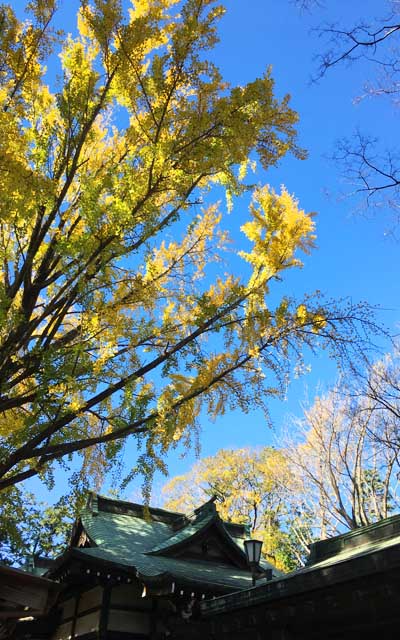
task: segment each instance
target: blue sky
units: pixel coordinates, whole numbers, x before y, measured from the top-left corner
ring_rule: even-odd
[[[266,65],[271,65],[278,97],[290,92],[293,106],[301,116],[298,127],[300,144],[308,150],[308,160],[301,162],[289,157],[283,160],[278,167],[269,171],[261,178],[277,188],[283,183],[299,200],[303,209],[317,212],[317,249],[305,259],[302,271],[285,280],[282,286],[285,292],[299,295],[304,291],[319,289],[329,298],[350,297],[355,301],[365,300],[382,308],[379,317],[394,333],[398,331],[400,290],[398,271],[399,245],[389,232],[392,226],[392,212],[383,210],[377,217],[354,212],[360,203],[357,199],[343,196],[354,188],[343,179],[341,171],[328,157],[333,153],[338,140],[344,136],[351,136],[356,129],[380,137],[384,147],[393,143],[393,132],[398,125],[398,113],[389,102],[365,100],[356,105],[354,100],[362,92],[364,83],[373,70],[365,64],[336,67],[319,83],[311,83],[310,79],[317,67],[316,53],[324,51],[324,42],[313,29],[323,22],[341,21],[345,6],[345,21],[350,25],[357,20],[362,9],[364,19],[379,13],[381,6],[378,2],[351,2],[326,0],[326,8],[317,8],[311,13],[300,13],[290,1],[251,0],[251,3],[230,2],[221,26],[221,40],[216,51],[216,60],[228,80],[233,83],[244,83],[263,72]],[[228,414],[213,424],[203,417],[202,455],[213,455],[220,447],[259,446],[279,443],[279,431],[290,419],[291,414],[302,415],[302,403],[333,383],[337,375],[335,365],[324,356],[309,358],[311,373],[291,383],[285,400],[271,402],[271,413],[275,426],[274,432],[268,428],[262,415],[256,412],[246,415],[236,412]],[[193,461],[193,455],[181,459],[170,455],[170,470],[171,474],[184,473]],[[239,205],[234,215],[241,214]]]
[[[317,212],[317,248],[306,258],[303,270],[284,281],[281,286],[282,293],[296,296],[319,289],[329,298],[351,298],[355,301],[364,300],[381,307],[380,318],[393,333],[398,331],[400,289],[398,267],[399,244],[388,231],[392,222],[391,211],[381,211],[376,217],[354,213],[357,203],[354,199],[342,196],[353,188],[344,181],[337,166],[328,159],[340,137],[352,135],[356,128],[377,136],[386,144],[394,143],[393,134],[398,124],[398,113],[389,102],[366,99],[355,105],[354,100],[362,91],[363,83],[373,71],[364,64],[335,67],[320,83],[309,83],[316,69],[315,54],[324,51],[324,40],[312,29],[323,22],[333,22],[343,19],[350,25],[362,14],[364,19],[379,13],[383,3],[378,0],[346,3],[342,0],[326,0],[325,8],[317,7],[310,13],[301,13],[290,0],[250,0],[246,3],[233,0],[226,2],[227,12],[221,23],[220,40],[213,55],[225,78],[233,84],[243,84],[253,79],[271,65],[278,98],[288,93],[292,96],[291,105],[300,115],[298,127],[300,144],[308,150],[309,158],[302,162],[288,156],[277,167],[256,178],[277,188],[282,184],[297,197],[303,209]],[[203,455],[211,455],[222,447],[261,446],[275,442],[281,426],[290,414],[301,415],[301,404],[307,395],[311,399],[318,388],[326,388],[334,382],[336,375],[335,367],[325,356],[310,359],[311,373],[293,382],[284,401],[271,403],[271,412],[276,428],[275,434],[267,427],[261,414],[244,415],[239,412],[231,412],[212,425],[204,415],[201,442]],[[186,472],[194,461],[194,453],[182,458],[174,451],[167,459],[171,475]],[[63,1],[66,24],[73,24],[76,3]],[[247,211],[236,202],[233,215],[245,217]],[[20,10],[22,1],[15,0],[11,4]],[[156,487],[162,482],[157,478]]]
[[[339,137],[350,136],[357,129],[381,138],[384,145],[393,143],[393,132],[398,124],[398,114],[389,102],[365,100],[358,104],[354,102],[372,70],[365,64],[336,67],[319,83],[309,82],[317,67],[316,54],[324,51],[324,42],[313,29],[323,22],[330,23],[341,20],[345,10],[345,22],[350,25],[362,15],[364,19],[378,14],[383,4],[376,1],[345,3],[341,1],[326,0],[325,8],[316,8],[312,13],[300,13],[291,1],[252,0],[248,3],[234,1],[226,3],[227,13],[222,21],[220,32],[221,40],[215,52],[215,60],[231,83],[242,84],[261,74],[267,65],[271,65],[277,96],[291,95],[291,103],[301,117],[298,126],[300,144],[308,150],[308,159],[301,162],[289,156],[259,178],[278,188],[283,183],[290,192],[294,193],[305,210],[317,212],[317,248],[304,259],[304,269],[284,280],[280,289],[286,294],[299,295],[319,289],[329,298],[350,298],[354,301],[364,300],[381,307],[380,320],[394,333],[398,331],[400,288],[398,273],[399,245],[390,232],[393,218],[391,211],[381,211],[378,217],[355,212],[360,202],[356,199],[344,196],[354,188],[343,180],[340,169],[328,157],[333,153]],[[262,415],[255,412],[246,416],[237,411],[229,414],[212,424],[203,416],[202,455],[211,455],[222,447],[260,446],[279,442],[279,429],[288,421],[290,414],[301,415],[301,406],[307,398],[312,399],[317,391],[331,386],[337,376],[334,364],[322,355],[308,359],[312,373],[291,382],[285,401],[271,402],[271,412],[275,427],[275,433],[268,428]],[[182,460],[170,455],[170,473],[184,473],[194,460],[190,455]],[[234,215],[241,215],[240,205],[236,204]]]

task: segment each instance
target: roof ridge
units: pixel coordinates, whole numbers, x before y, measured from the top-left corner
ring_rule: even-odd
[[[168,549],[172,548],[181,543],[190,539],[211,523],[215,516],[215,514],[208,513],[208,517],[198,518],[189,522],[163,541],[155,546],[146,553],[149,554],[156,554],[162,550],[165,551]]]
[[[207,501],[188,513],[170,510],[159,507],[152,506],[112,497],[93,491],[89,491],[87,501],[85,506],[80,513],[84,513],[88,510],[95,514],[101,511],[108,511],[110,510],[101,508],[104,504],[113,505],[141,512],[148,510],[150,514],[171,516],[177,519],[182,518],[182,527],[198,520],[209,512],[216,513],[223,524],[228,528],[237,529],[241,528],[245,529],[246,525],[244,524],[227,521],[222,518],[215,504],[220,498],[215,494]],[[130,515],[138,517],[139,514],[128,513],[125,515]]]
[[[112,507],[115,507],[115,511],[122,515],[125,510],[127,515],[130,515],[134,517],[143,517],[143,514],[147,511],[152,515],[164,516],[171,520],[187,517],[184,513],[169,510],[153,506],[110,497],[91,491],[89,494],[86,506],[83,510],[89,509],[93,513],[97,513],[102,511],[107,512],[113,512]]]
[[[382,542],[387,539],[393,538],[400,534],[400,515],[398,514],[363,527],[359,527],[339,535],[316,541],[310,544],[310,554],[307,565],[312,565],[326,558],[332,557],[333,558],[346,549],[357,548],[359,549],[369,544]]]

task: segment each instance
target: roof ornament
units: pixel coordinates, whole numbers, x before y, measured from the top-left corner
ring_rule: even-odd
[[[98,515],[98,496],[94,491],[90,491],[88,495],[87,506],[87,507],[92,513],[92,515]]]
[[[213,494],[209,500],[198,507],[194,511],[195,516],[199,517],[213,513],[217,513],[216,502],[221,502],[223,501],[221,496],[217,494]]]

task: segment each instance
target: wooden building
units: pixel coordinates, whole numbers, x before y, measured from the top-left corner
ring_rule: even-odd
[[[35,621],[20,622],[12,635],[2,637],[20,640],[219,640],[309,640],[397,639],[400,625],[400,515],[312,545],[308,565],[303,569],[284,575],[277,571],[266,564],[268,580],[263,576],[254,588],[242,545],[249,534],[244,526],[221,521],[213,499],[186,515],[92,495],[87,507],[75,526],[70,546],[46,575],[47,588],[56,581],[59,592],[58,600],[46,614]]]
[[[399,637],[400,621],[400,516],[395,516],[373,525],[355,530],[343,535],[317,542],[311,546],[310,559],[306,567],[251,589],[218,598],[202,604],[201,623],[194,622],[196,637],[223,640],[320,640],[391,640]]]
[[[62,585],[62,591],[47,628],[35,633],[30,631],[30,638],[47,638],[51,640],[89,640],[97,638],[112,640],[138,640],[174,638],[187,638],[188,624],[199,615],[201,602],[221,595],[248,588],[252,579],[242,544],[248,533],[245,526],[221,521],[213,498],[188,515],[92,495],[87,507],[75,526],[69,548],[56,562],[46,576]],[[17,631],[20,637],[27,636],[22,623]],[[266,564],[264,568],[271,568],[275,576],[280,573]]]
[[[22,570],[0,564],[0,640],[15,636],[17,621],[23,618],[27,623],[40,617],[47,617],[55,604],[60,590],[60,585],[54,582]]]

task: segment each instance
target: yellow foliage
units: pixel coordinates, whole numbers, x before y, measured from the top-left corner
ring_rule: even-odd
[[[305,324],[307,322],[308,316],[308,312],[306,307],[304,304],[300,304],[297,308],[296,314],[298,319],[301,324]]]
[[[239,449],[222,449],[213,456],[199,460],[187,474],[172,478],[163,488],[165,508],[188,513],[214,494],[219,498],[218,509],[220,516],[227,521],[247,524],[252,536],[264,541],[263,553],[267,559],[283,570],[288,568],[283,550],[285,534],[280,527],[280,521],[285,517],[285,493],[290,484],[290,470],[283,452],[268,447],[257,450],[247,448]]]
[[[31,436],[40,461],[46,459],[46,447],[67,456],[79,448],[79,440],[100,442],[104,434],[122,438],[133,433],[142,434],[150,460],[179,442],[187,446],[203,410],[215,417],[234,405],[248,411],[278,392],[288,358],[289,336],[300,351],[302,340],[299,330],[307,314],[314,330],[321,332],[326,321],[323,309],[309,309],[277,303],[277,310],[268,298],[271,279],[280,279],[286,269],[302,265],[297,253],[312,249],[315,224],[283,187],[279,195],[267,186],[255,189],[250,207],[250,219],[241,226],[251,250],[239,252],[229,240],[228,228],[237,222],[233,214],[227,223],[223,208],[213,202],[224,190],[228,200],[252,189],[245,183],[246,171],[255,170],[254,154],[265,169],[289,151],[302,158],[303,154],[296,144],[296,113],[290,109],[287,98],[276,101],[270,72],[241,87],[229,87],[208,55],[217,40],[217,22],[225,10],[213,0],[135,0],[126,16],[117,0],[81,3],[75,32],[62,43],[60,56],[52,48],[54,35],[41,27],[54,8],[53,3],[33,2],[35,17],[21,24],[10,7],[5,7],[0,38],[3,52],[0,121],[0,413],[6,416],[9,407],[17,407],[25,428],[11,428],[5,455],[21,450]],[[6,471],[14,478],[35,463],[23,458]],[[118,456],[118,446],[105,436],[111,460]],[[60,88],[48,80],[61,72]],[[274,355],[263,360],[266,347]],[[279,373],[274,362],[283,363]]]
[[[298,208],[298,203],[283,187],[280,196],[267,186],[255,191],[250,209],[252,220],[242,225],[241,229],[249,240],[253,242],[253,249],[250,253],[241,251],[240,255],[253,265],[254,271],[249,285],[253,287],[260,284],[264,284],[288,267],[301,266],[301,261],[294,255],[300,250],[307,253],[313,246],[315,238],[314,230],[315,226],[311,215]]]

